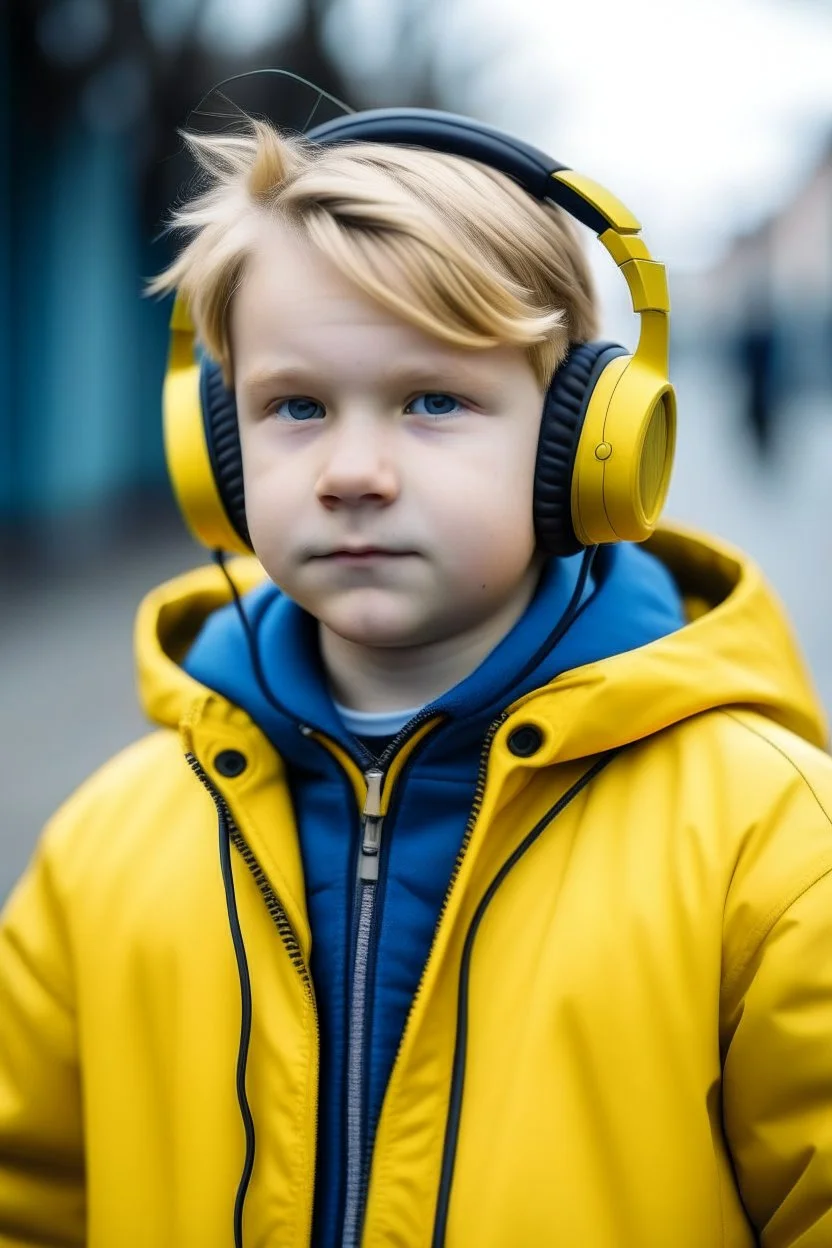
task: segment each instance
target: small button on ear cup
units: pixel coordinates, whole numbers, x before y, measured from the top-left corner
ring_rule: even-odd
[[[207,446],[218,492],[229,519],[235,531],[247,547],[252,548],[246,520],[242,456],[239,437],[238,418],[234,393],[225,386],[220,366],[206,357],[200,364],[200,394]]]
[[[534,493],[534,522],[538,543],[549,555],[566,556],[578,552],[584,544],[576,534],[572,517],[572,475],[587,409],[597,378],[612,359],[629,354],[623,346],[609,342],[574,344],[552,379],[545,398],[537,452]]]

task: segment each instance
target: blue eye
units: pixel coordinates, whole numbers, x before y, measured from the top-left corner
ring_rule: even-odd
[[[428,392],[418,396],[408,405],[408,410],[414,414],[438,417],[451,415],[462,409],[462,404],[455,398],[449,394]],[[421,404],[425,405],[421,410],[416,406]]]
[[[302,397],[295,397],[281,401],[274,409],[274,414],[292,422],[303,422],[323,417],[326,409],[318,401]]]

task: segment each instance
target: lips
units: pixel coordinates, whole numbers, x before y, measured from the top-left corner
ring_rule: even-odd
[[[358,548],[346,547],[344,548],[339,548],[330,553],[334,556],[352,556],[359,557],[373,555],[395,555],[408,553],[379,547],[362,547]]]
[[[412,550],[395,549],[369,545],[367,546],[345,546],[326,551],[317,552],[313,557],[320,558],[367,558],[375,556],[382,556],[393,557],[415,554]]]

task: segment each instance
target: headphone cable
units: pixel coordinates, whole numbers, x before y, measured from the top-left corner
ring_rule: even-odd
[[[245,1155],[234,1203],[234,1248],[243,1248],[243,1210],[253,1170],[256,1146],[255,1127],[246,1088],[246,1075],[252,1023],[252,996],[250,975],[236,900],[231,860],[230,828],[226,818],[220,820],[219,852],[228,921],[237,964],[241,999],[241,1018],[236,1071],[236,1093],[245,1134]],[[278,710],[282,710],[271,695],[265,682],[252,628],[241,602],[239,592],[227,568],[224,551],[217,549],[212,552],[212,557],[227,581],[247,642],[257,683],[271,704]]]
[[[562,614],[543,642],[527,661],[519,672],[513,675],[509,684],[500,690],[499,694],[490,696],[489,703],[497,699],[502,700],[511,694],[514,689],[526,680],[561,641],[589,604],[593,596],[592,592],[584,597],[585,592],[599,547],[595,545],[584,549],[579,571],[571,597]]]
[[[219,851],[227,912],[239,977],[241,1001],[241,1019],[236,1072],[236,1093],[245,1134],[245,1157],[234,1203],[234,1248],[243,1248],[243,1209],[254,1165],[256,1142],[254,1122],[246,1090],[246,1073],[252,1021],[252,998],[250,977],[234,889],[230,847],[230,831],[227,819],[220,818]]]

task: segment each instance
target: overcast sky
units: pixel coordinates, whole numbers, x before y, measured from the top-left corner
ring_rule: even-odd
[[[561,159],[607,183],[643,218],[655,246],[677,267],[700,265],[713,255],[724,235],[754,224],[786,200],[832,138],[832,4],[827,0],[627,0],[593,0],[586,4],[544,0],[510,0],[516,26],[536,33],[511,56],[505,83],[482,102]],[[506,5],[495,0],[457,0],[467,11],[503,25]]]

